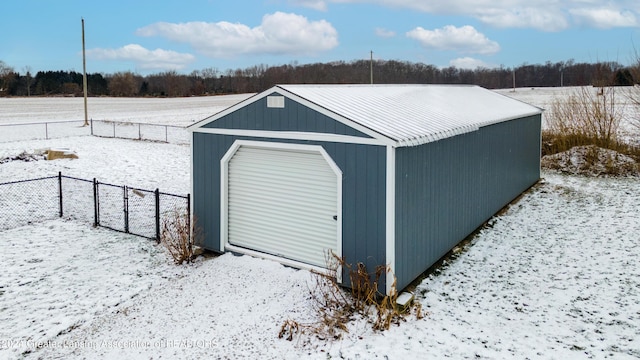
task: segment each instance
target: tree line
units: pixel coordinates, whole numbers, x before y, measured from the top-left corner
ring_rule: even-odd
[[[181,74],[175,71],[168,71],[144,76],[131,72],[118,72],[113,74],[87,73],[88,96],[151,97],[175,97],[260,92],[276,84],[368,84],[372,81],[377,84],[393,83],[424,84],[472,84],[491,89],[518,87],[532,87],[633,85],[640,76],[636,75],[636,68],[624,66],[616,62],[578,63],[573,61],[539,64],[525,64],[512,68],[505,67],[466,69],[452,67],[441,68],[427,64],[393,60],[360,61],[341,61],[300,65],[296,63],[276,66],[258,65],[242,69],[230,69],[222,72],[215,68],[209,68],[194,71],[189,74]],[[39,71],[34,76],[28,70],[21,74],[0,60],[0,96],[82,96],[83,75],[74,71]]]

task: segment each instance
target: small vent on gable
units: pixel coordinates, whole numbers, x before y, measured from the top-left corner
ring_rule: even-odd
[[[267,107],[270,108],[284,108],[285,97],[283,96],[267,96]]]

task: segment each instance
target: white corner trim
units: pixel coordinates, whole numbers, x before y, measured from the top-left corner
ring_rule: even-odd
[[[220,252],[228,251],[227,250],[275,260],[281,263],[297,268],[318,270],[323,268],[321,268],[293,260],[283,258],[252,250],[234,246],[229,243],[228,234],[228,178],[229,162],[241,146],[245,146],[272,149],[319,153],[321,154],[336,176],[337,204],[337,213],[338,219],[336,228],[336,255],[341,258],[343,254],[342,226],[343,222],[342,183],[343,175],[342,171],[322,146],[318,145],[311,145],[292,143],[284,143],[260,141],[248,140],[235,140],[220,161],[220,173],[221,179],[220,184]],[[342,268],[340,267],[337,272],[337,281],[342,284]]]
[[[395,182],[396,170],[396,148],[391,146],[387,146],[386,167],[386,237],[386,265],[388,266],[388,270],[386,274],[386,295],[390,293],[392,285],[395,280],[395,272],[396,268],[395,259],[395,202],[396,186]]]
[[[190,195],[191,193],[189,206],[190,212],[190,225],[191,223],[190,233],[191,239],[194,239],[193,234],[194,227],[196,218],[194,208],[194,198],[193,194],[195,193],[194,184],[194,140],[195,134],[189,133],[191,140],[189,145],[190,147],[190,190],[191,188]],[[201,243],[196,245],[202,245]]]

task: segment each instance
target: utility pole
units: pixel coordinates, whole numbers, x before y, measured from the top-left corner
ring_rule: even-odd
[[[514,67],[512,72],[513,86],[513,92],[517,91],[516,90],[515,72],[515,67]]]
[[[27,79],[27,96],[30,97],[30,93],[31,75],[31,66],[25,66],[24,69]]]
[[[83,83],[84,105],[84,126],[89,126],[88,118],[87,101],[87,83],[86,66],[85,43],[84,18],[81,18],[82,28],[82,42],[83,64]]]
[[[371,49],[370,54],[370,83],[373,84],[373,52]]]

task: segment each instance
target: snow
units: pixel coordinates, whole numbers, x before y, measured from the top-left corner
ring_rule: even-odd
[[[607,176],[611,175],[620,176],[640,176],[640,165],[631,157],[609,149],[600,148],[594,145],[587,146],[576,146],[566,151],[550,155],[545,155],[541,160],[541,166],[544,168],[564,173],[592,176]]]
[[[0,321],[3,325],[0,329],[0,339],[26,342],[23,351],[27,349],[26,343],[41,343],[56,338],[59,334],[71,331],[85,323],[89,323],[107,310],[130,303],[132,299],[150,288],[153,283],[171,277],[176,270],[171,268],[164,253],[150,241],[102,229],[95,229],[82,223],[62,220],[56,220],[37,225],[0,232],[0,240],[3,246],[2,274],[0,278]],[[0,357],[8,356],[0,352]]]
[[[544,172],[544,180],[489,222],[465,248],[413,289],[427,316],[419,320],[410,314],[404,322],[386,332],[374,332],[364,319],[354,319],[342,340],[322,340],[304,334],[289,342],[277,336],[283,321],[290,319],[305,323],[314,321],[309,292],[314,283],[309,272],[286,267],[271,261],[230,254],[200,257],[193,264],[176,266],[156,242],[91,226],[87,223],[59,219],[0,232],[4,256],[0,268],[0,359],[167,358],[355,359],[456,358],[523,359],[574,358],[640,358],[640,268],[637,260],[640,254],[640,178],[593,178]],[[77,152],[79,159],[0,162],[0,182],[57,174],[60,170],[66,175],[183,194],[189,191],[189,146],[129,140],[78,136],[55,139],[0,143],[0,159],[47,147],[65,147]]]
[[[0,158],[15,156],[23,152],[33,153],[46,148],[69,148],[78,155],[78,159],[62,159],[51,161],[38,161],[34,162],[12,161],[0,165],[0,183],[17,180],[57,175],[60,170],[63,175],[87,179],[96,178],[100,181],[116,184],[122,184],[152,190],[158,188],[163,192],[186,194],[190,192],[190,149],[189,145],[161,144],[152,142],[84,136],[63,138],[0,143]]]

